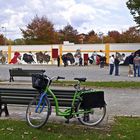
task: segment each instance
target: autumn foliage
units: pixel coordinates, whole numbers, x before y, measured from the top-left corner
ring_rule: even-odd
[[[133,43],[140,42],[140,36],[139,32],[135,27],[131,27],[127,30],[121,33],[117,31],[109,31],[107,35],[102,35],[102,37],[97,34],[94,30],[89,31],[89,33],[85,34],[84,33],[80,34],[77,33],[79,32],[75,29],[69,24],[64,27],[65,28],[58,30],[60,31],[55,30],[53,23],[46,18],[47,17],[43,17],[39,18],[37,15],[32,21],[33,22],[29,23],[26,27],[28,28],[25,30],[21,29],[23,35],[24,41],[25,39],[25,44],[62,44],[64,40],[65,41],[74,42],[72,43],[78,44],[83,43],[81,44],[98,43]]]

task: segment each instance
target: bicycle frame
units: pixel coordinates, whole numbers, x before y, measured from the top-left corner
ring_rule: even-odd
[[[76,115],[84,112],[75,112],[74,110],[76,99],[78,99],[82,100],[80,96],[80,95],[85,93],[85,91],[80,90],[76,90],[73,97],[72,101],[71,106],[70,108],[66,108],[65,111],[61,111],[59,106],[59,102],[58,102],[57,98],[49,87],[47,86],[45,90],[44,91],[44,92],[43,97],[44,95],[44,94],[51,95],[52,96],[55,103],[55,112],[57,116],[61,116]],[[88,92],[91,92],[91,90],[87,91],[86,90],[86,94]],[[88,113],[90,111],[85,111],[85,113]]]
[[[69,111],[74,107],[74,104],[77,97],[79,97],[80,91],[75,91],[72,102],[71,107],[72,108],[66,108],[66,109],[65,111],[62,111],[60,110],[59,103],[56,96],[54,94],[48,86],[47,86],[44,92],[45,93],[48,95],[51,95],[52,96],[55,103],[55,112],[57,116],[66,116],[70,115],[70,112]],[[74,116],[76,113],[74,113],[74,111],[71,112]],[[68,109],[68,111],[66,111],[67,110]]]

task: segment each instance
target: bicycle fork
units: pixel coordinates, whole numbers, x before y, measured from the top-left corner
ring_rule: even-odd
[[[45,100],[43,101],[44,98],[46,96],[46,93],[44,93],[41,95],[41,98],[39,98],[39,103],[37,105],[36,109],[35,109],[35,113],[41,113],[43,110],[44,109],[46,103],[45,103]],[[40,105],[41,105],[42,101],[43,101],[43,104],[42,107],[40,108]],[[40,109],[40,110],[39,110]]]

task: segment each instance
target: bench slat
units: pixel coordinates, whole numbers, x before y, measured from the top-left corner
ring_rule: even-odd
[[[28,105],[31,100],[38,95],[38,91],[34,89],[24,89],[8,88],[0,88],[0,103],[3,104],[19,104]],[[71,106],[72,101],[74,93],[75,93],[75,90],[60,90],[52,89],[52,90],[56,96],[58,100],[59,106],[67,106],[65,107]],[[48,97],[51,103],[51,105],[54,105],[55,104],[54,101],[50,95],[48,95]]]

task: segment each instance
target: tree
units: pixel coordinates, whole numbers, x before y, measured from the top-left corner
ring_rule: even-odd
[[[121,34],[118,31],[110,31],[108,32],[108,35],[111,39],[112,40],[111,43],[120,43]],[[114,40],[114,41],[113,40]],[[113,41],[113,42],[112,42]]]
[[[0,45],[5,45],[5,39],[3,34],[0,34]]]
[[[40,18],[37,16],[35,16],[31,23],[26,26],[28,28],[25,30],[21,29],[23,36],[23,37],[25,40],[26,44],[53,44],[54,42],[54,29],[53,25],[54,26],[51,21],[50,21],[45,17],[44,16]]]
[[[134,20],[138,25],[140,28],[140,0],[128,0],[128,2],[126,2],[126,4],[127,6],[134,18]]]
[[[20,39],[15,39],[12,44],[17,45],[25,45],[25,41],[26,40],[22,39],[18,38]]]
[[[96,34],[94,30],[91,30],[88,34],[88,36],[95,36]]]
[[[106,43],[116,43],[114,38],[107,35],[108,36],[104,36],[103,38],[103,42]]]
[[[85,38],[85,43],[91,43],[89,44],[94,43],[100,43],[100,39],[96,33],[95,34],[94,30],[90,30],[92,31],[89,31]]]
[[[77,30],[72,27],[72,26],[68,24],[69,25],[67,25],[61,30],[59,32],[61,36],[61,41],[67,41],[75,43],[78,43],[79,42],[78,38],[78,34]]]
[[[140,36],[139,31],[135,28],[137,27],[130,27],[128,30],[122,33],[121,41],[124,43],[133,43],[140,42]]]

